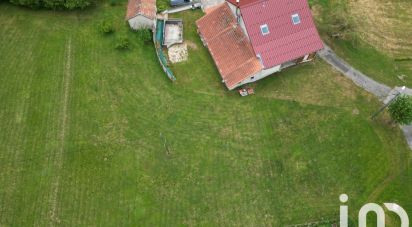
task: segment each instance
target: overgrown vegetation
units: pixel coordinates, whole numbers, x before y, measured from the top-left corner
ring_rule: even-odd
[[[123,50],[128,49],[130,44],[129,39],[127,36],[128,35],[123,34],[121,35],[119,35],[116,39],[115,48],[121,50]]]
[[[403,125],[407,125],[411,123],[412,121],[412,97],[407,95],[399,95],[389,107],[389,112],[392,118],[395,122]]]
[[[112,6],[120,5],[119,4],[119,0],[109,0],[109,4]]]
[[[325,7],[332,9],[326,16],[327,17],[323,19],[329,21],[325,28],[327,34],[331,39],[340,40],[350,41],[354,43],[356,39],[356,35],[354,34],[353,23],[352,19],[348,13],[348,9],[346,3],[345,5],[346,0],[340,1],[342,0],[331,0],[326,3],[320,0],[311,1],[311,5],[317,4],[315,3],[321,4]]]
[[[83,9],[89,6],[94,3],[94,0],[10,0],[10,2],[16,5],[24,6],[32,8],[37,8],[58,9],[68,9],[70,10],[75,9],[79,9],[77,8]]]
[[[158,12],[162,12],[166,10],[170,7],[169,2],[169,0],[157,0],[156,2],[157,10]]]
[[[142,42],[146,44],[150,43],[151,40],[152,42],[152,34],[151,30],[147,29],[141,29],[137,31],[136,31],[138,39]]]
[[[103,19],[100,23],[99,22],[98,28],[101,33],[105,34],[109,34],[114,32],[115,30],[113,22],[108,18]]]
[[[365,0],[361,1],[349,0],[310,0],[317,25],[325,42],[331,46],[338,54],[355,67],[372,78],[389,86],[400,86],[405,85],[412,88],[412,61],[408,61],[412,48],[412,44],[411,40],[405,37],[411,37],[407,34],[412,34],[412,28],[408,23],[412,14],[407,14],[412,8],[412,1],[401,1]],[[387,12],[375,15],[376,8]],[[356,6],[363,7],[363,10],[357,10]],[[400,53],[397,55],[392,55],[388,53]],[[367,40],[375,40],[371,43]],[[396,39],[398,37],[403,37],[402,39]],[[398,34],[395,38],[393,34]]]

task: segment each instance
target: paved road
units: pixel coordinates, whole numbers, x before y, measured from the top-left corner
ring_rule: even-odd
[[[342,59],[337,56],[329,47],[325,45],[325,48],[319,52],[319,56],[331,65],[336,69],[342,73],[356,84],[376,96],[382,101],[386,98],[391,90],[391,88],[383,84],[379,83],[365,75],[351,66],[346,62]]]
[[[321,58],[331,65],[337,70],[350,79],[357,85],[361,87],[367,91],[373,94],[381,100],[385,105],[392,99],[401,91],[401,87],[396,87],[393,89],[370,78],[364,74],[354,68],[342,59],[337,56],[334,51],[329,48],[326,44],[325,48],[318,53]],[[412,148],[412,125],[405,126],[400,126],[411,150]],[[412,96],[412,89],[407,88],[403,93]]]
[[[204,11],[208,9],[223,3],[226,1],[224,0],[201,0],[202,6],[202,7]]]
[[[192,9],[199,8],[203,5],[199,2],[194,2],[193,4],[182,6],[171,8],[166,10],[161,13],[164,14],[171,14],[180,12]]]

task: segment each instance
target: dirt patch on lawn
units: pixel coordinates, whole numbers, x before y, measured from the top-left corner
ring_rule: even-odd
[[[197,44],[193,43],[195,42],[189,41],[185,41],[185,42],[189,48],[194,49],[192,50],[197,50],[198,48]]]
[[[360,35],[362,39],[375,46],[380,50],[389,54],[395,57],[404,57],[412,55],[412,28],[411,24],[412,18],[412,1],[400,0],[393,0],[389,1],[379,0],[348,0],[349,4],[349,11],[354,20],[355,29]]]

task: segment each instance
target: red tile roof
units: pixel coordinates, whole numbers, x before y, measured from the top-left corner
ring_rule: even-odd
[[[236,19],[227,4],[228,3],[224,3],[207,14],[196,22],[200,33],[205,41],[215,63],[226,85],[230,89],[235,88],[239,83],[261,71],[263,67],[256,56],[248,39],[241,29],[237,24]]]
[[[256,55],[260,55],[264,64],[265,68],[269,68],[303,56],[310,53],[315,52],[323,48],[323,44],[315,26],[307,0],[240,0],[239,5],[242,17],[245,23],[246,29]],[[260,25],[267,24],[270,33],[266,35],[262,35]],[[292,15],[298,14],[300,18],[301,23],[296,25],[292,24]],[[236,4],[236,0],[227,0],[233,4]]]
[[[128,6],[127,11],[126,20],[128,20],[137,16],[138,15],[142,15],[150,19],[155,19],[157,10],[156,7],[156,0],[129,0],[128,2]]]

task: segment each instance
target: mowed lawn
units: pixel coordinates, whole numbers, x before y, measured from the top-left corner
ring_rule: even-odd
[[[382,116],[376,121],[370,121],[370,114],[380,107],[378,101],[355,86],[320,60],[288,70],[259,82],[255,85],[257,96],[243,98],[225,89],[210,56],[197,36],[194,21],[203,14],[199,11],[191,11],[178,15],[185,19],[185,38],[190,43],[189,61],[172,66],[178,80],[172,85],[160,68],[153,47],[139,42],[135,33],[128,32],[123,22],[126,3],[113,7],[104,5],[83,11],[67,12],[38,11],[19,8],[2,2],[0,9],[0,225],[23,226],[27,225],[104,226],[134,225],[141,226],[259,226],[266,225],[279,226],[338,218],[339,210],[339,194],[348,193],[351,217],[355,219],[360,206],[367,202],[395,201],[410,212],[412,208],[411,189],[410,153],[399,129],[391,126],[387,116]],[[97,31],[97,24],[103,17],[111,17],[117,24],[117,32],[104,36]],[[114,50],[115,37],[125,32],[131,40],[131,50],[123,51]],[[395,186],[391,184],[394,179],[400,179]]]

